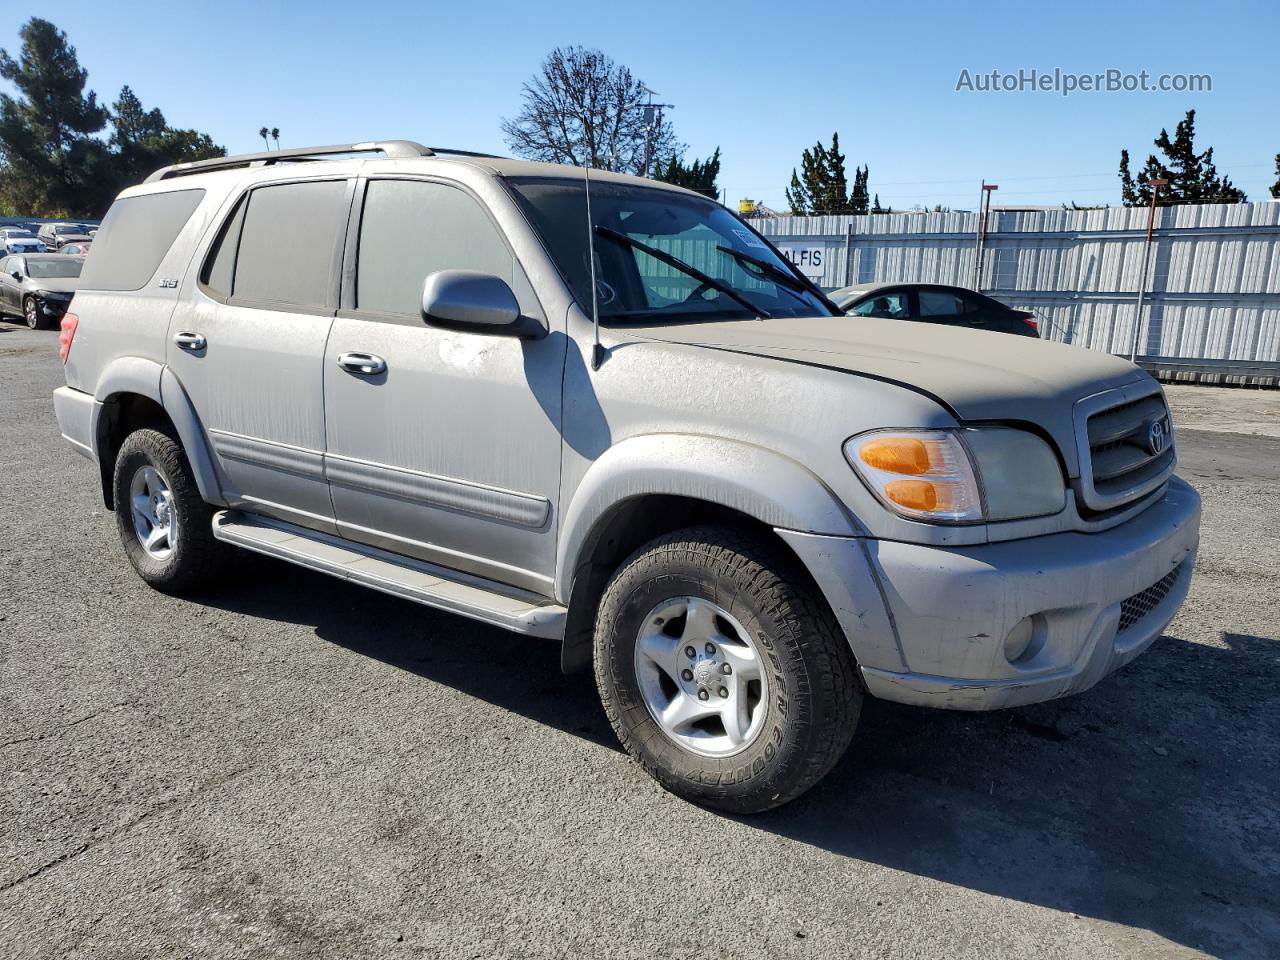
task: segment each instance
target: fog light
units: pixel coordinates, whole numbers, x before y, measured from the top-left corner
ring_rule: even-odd
[[[1005,638],[1004,647],[1006,659],[1012,663],[1020,659],[1027,651],[1034,637],[1034,625],[1032,617],[1028,617],[1017,623]]]

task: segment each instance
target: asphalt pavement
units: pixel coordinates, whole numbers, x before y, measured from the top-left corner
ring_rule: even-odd
[[[98,492],[95,468],[59,439],[49,394],[61,381],[55,334],[0,322],[0,958],[365,957],[956,957],[1280,957],[1280,440],[1246,425],[1267,422],[1275,394],[1214,387],[1175,390],[1182,473],[1205,497],[1200,561],[1187,605],[1149,652],[1087,693],[1051,704],[988,714],[956,714],[868,701],[852,750],[820,787],[781,811],[741,820],[702,810],[664,793],[618,750],[587,675],[562,677],[555,648],[278,563],[247,557],[236,581],[194,600],[153,593],[130,571]]]

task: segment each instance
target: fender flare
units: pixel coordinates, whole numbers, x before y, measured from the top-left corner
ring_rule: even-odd
[[[568,603],[584,550],[590,550],[601,520],[623,501],[645,495],[670,495],[719,504],[750,516],[771,527],[833,535],[854,536],[866,533],[856,519],[824,482],[802,464],[760,446],[720,437],[685,434],[647,434],[625,439],[610,448],[592,464],[571,496],[561,528],[557,550],[555,595],[563,603]]]
[[[192,470],[199,492],[204,500],[215,505],[225,505],[221,487],[204,430],[189,397],[172,369],[155,361],[137,357],[120,357],[108,364],[97,383],[92,428],[94,451],[102,472],[104,498],[110,502],[111,460],[106,454],[107,418],[103,416],[105,405],[115,397],[125,394],[135,394],[154,401],[164,410],[174,427]]]

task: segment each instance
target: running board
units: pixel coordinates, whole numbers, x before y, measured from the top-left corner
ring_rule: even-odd
[[[259,515],[223,510],[213,517],[213,534],[218,540],[423,604],[531,636],[560,639],[564,634],[567,609],[535,594],[392,553]]]

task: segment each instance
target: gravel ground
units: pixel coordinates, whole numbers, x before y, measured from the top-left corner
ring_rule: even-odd
[[[55,336],[0,322],[0,957],[372,957],[1148,957],[1280,955],[1280,641],[1280,439],[1220,429],[1222,424],[1267,423],[1275,393],[1209,388],[1176,391],[1183,472],[1204,494],[1203,550],[1188,604],[1153,650],[1088,693],[1043,706],[976,716],[868,702],[854,747],[825,783],[783,811],[742,820],[705,812],[663,793],[617,750],[587,676],[562,677],[554,648],[283,565],[247,558],[239,582],[192,602],[151,593],[128,569],[90,466],[58,439],[49,393],[61,380]]]

